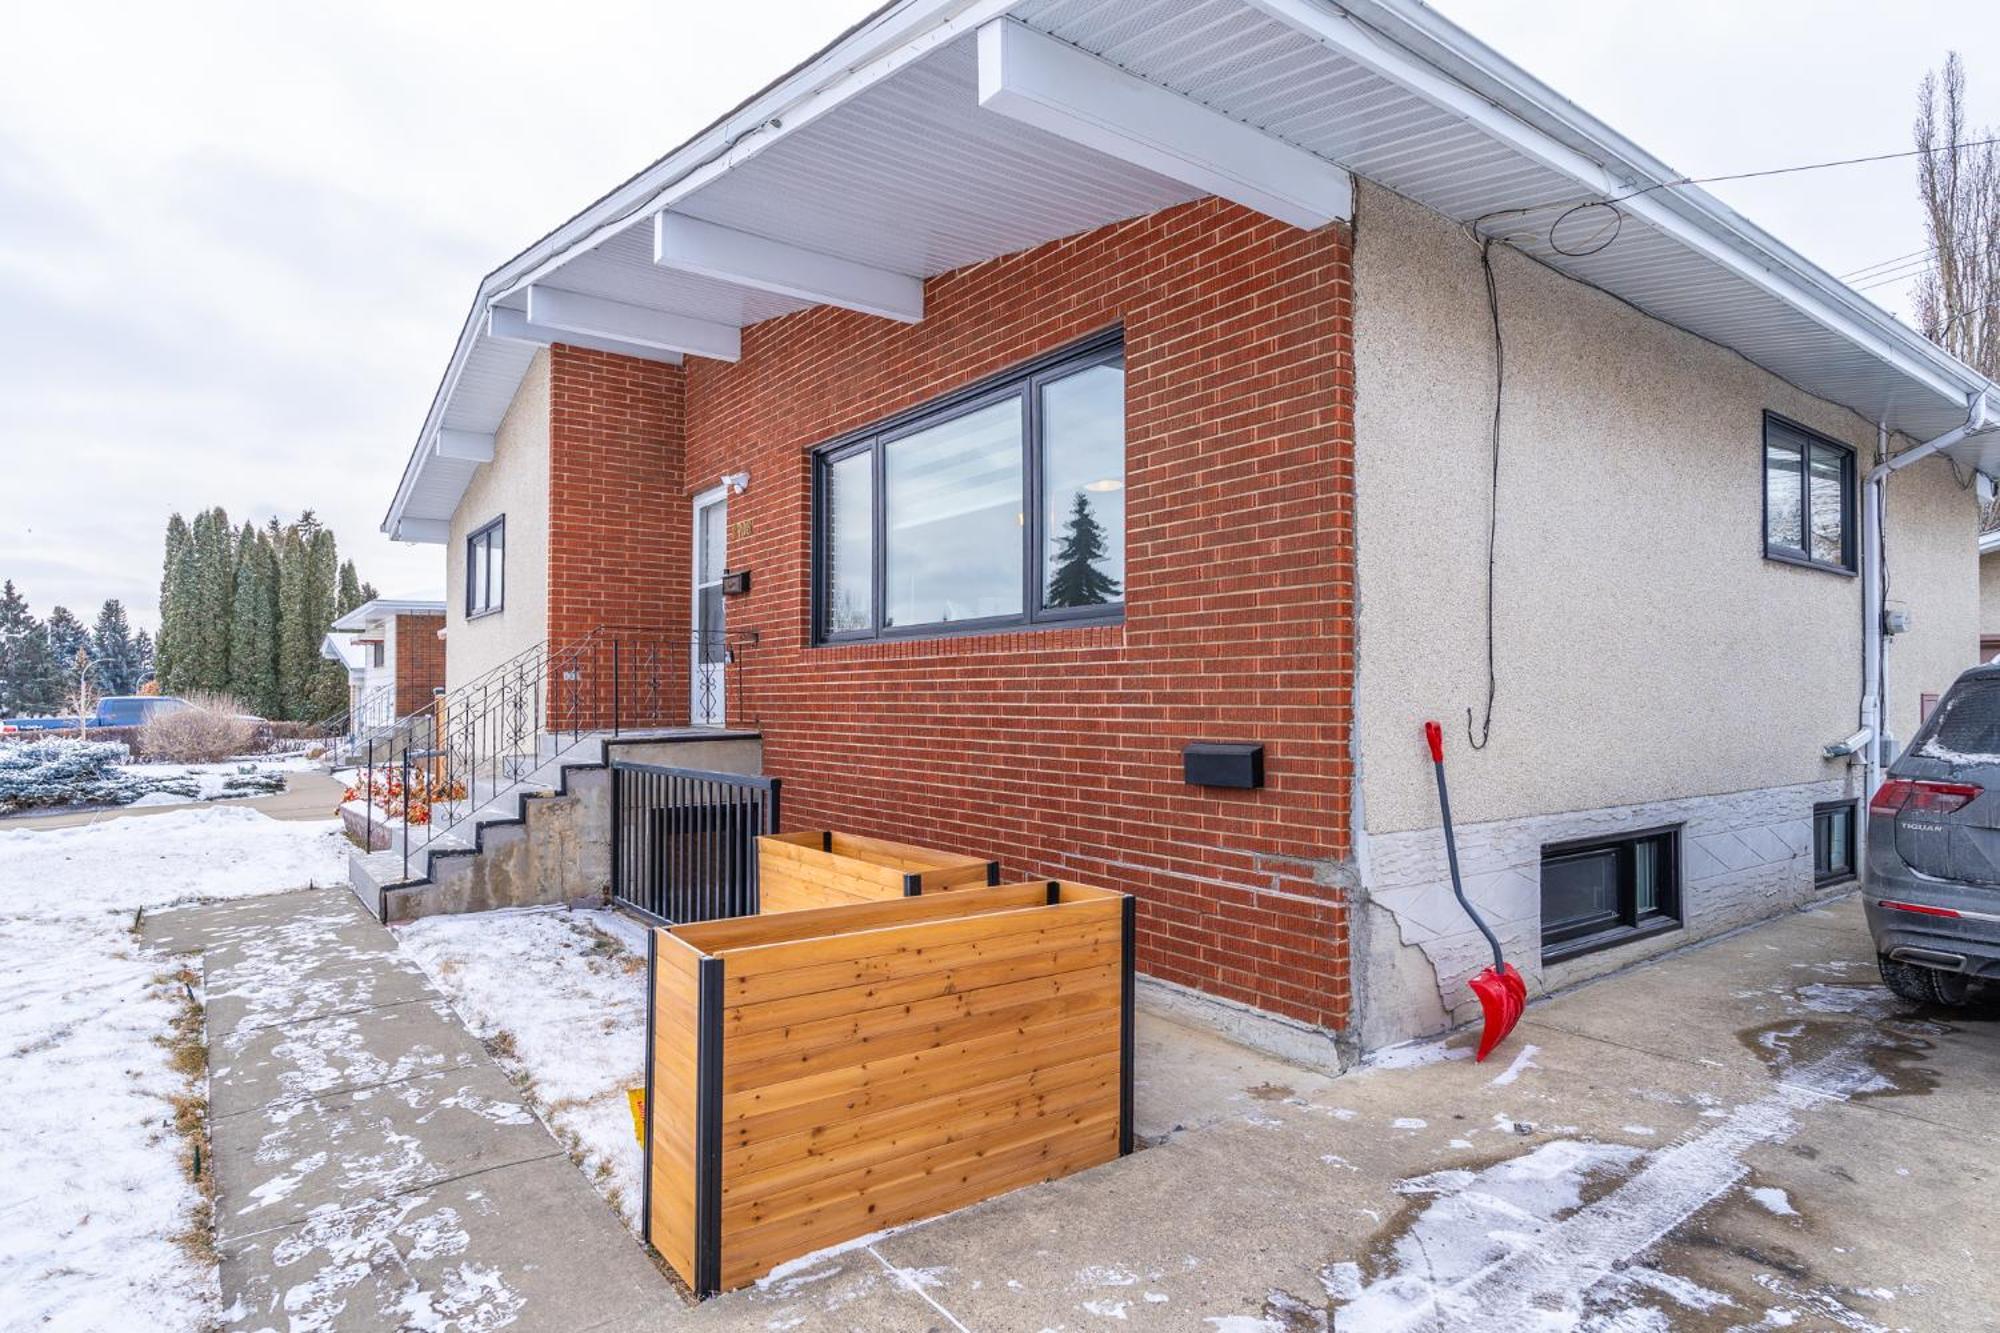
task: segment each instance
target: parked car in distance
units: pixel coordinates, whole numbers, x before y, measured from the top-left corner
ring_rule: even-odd
[[[1965,1001],[1971,980],[2000,980],[2000,664],[1970,668],[1956,680],[1885,776],[1869,803],[1867,870],[1864,905],[1883,981],[1900,996],[1925,1003],[1956,1005]]]
[[[185,700],[175,696],[134,696],[107,696],[97,702],[96,711],[84,720],[84,726],[91,728],[140,726],[157,714],[175,711],[189,706]],[[9,718],[0,721],[0,731],[57,731],[77,728],[79,720],[75,714]]]

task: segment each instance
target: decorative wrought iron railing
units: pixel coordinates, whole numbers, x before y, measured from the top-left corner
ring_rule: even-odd
[[[754,914],[758,911],[757,836],[778,830],[780,779],[678,768],[618,760],[612,764],[611,892],[615,901],[660,921],[680,923]]]
[[[725,725],[726,714],[747,715],[740,684],[742,639],[704,639],[685,633],[599,628],[564,647],[536,645],[365,738],[357,757],[367,809],[367,844],[373,847],[378,817],[396,826],[392,841],[401,847],[403,879],[408,879],[413,855],[435,849],[437,842],[491,803],[536,781],[547,766],[589,740],[637,731]]]

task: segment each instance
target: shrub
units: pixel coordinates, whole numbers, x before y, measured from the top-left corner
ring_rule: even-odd
[[[125,746],[69,738],[31,741],[0,747],[0,813],[41,806],[79,804],[124,804],[151,790],[152,784],[120,772],[116,766],[130,758]]]
[[[140,750],[148,760],[188,763],[213,763],[245,752],[257,742],[259,723],[245,717],[243,704],[225,695],[196,692],[186,697],[186,707],[153,715],[140,728]]]

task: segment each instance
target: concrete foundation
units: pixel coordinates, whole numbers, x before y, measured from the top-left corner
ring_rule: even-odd
[[[1813,880],[1812,814],[1815,802],[1856,798],[1859,789],[1851,778],[1830,781],[1458,826],[1457,839],[1466,894],[1499,937],[1506,956],[1526,977],[1531,997],[1777,914],[1851,886],[1818,889]],[[1490,949],[1453,898],[1440,828],[1371,836],[1353,935],[1360,1045],[1365,1051],[1437,1032],[1479,1017],[1467,980],[1491,962]],[[1544,967],[1541,962],[1540,858],[1543,845],[1675,826],[1680,827],[1682,928]]]

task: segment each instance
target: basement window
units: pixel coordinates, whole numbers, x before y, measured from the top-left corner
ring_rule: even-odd
[[[1764,546],[1766,558],[1844,573],[1854,572],[1855,453],[1852,449],[1767,412],[1764,419]]]
[[[823,447],[814,457],[814,610],[817,641],[916,637],[1119,618],[1124,602],[1125,486],[1124,372],[1121,336],[1114,331],[974,385]]]
[[[1815,884],[1823,886],[1853,879],[1856,873],[1855,850],[1856,803],[1851,800],[1817,804],[1814,809],[1813,826]]]
[[[1543,849],[1541,864],[1542,955],[1545,964],[1643,938],[1681,926],[1678,831],[1676,826],[1609,839],[1546,845]]]
[[[505,520],[504,514],[478,529],[467,538],[466,576],[467,580],[466,613],[469,618],[490,614],[502,609],[504,600]]]

